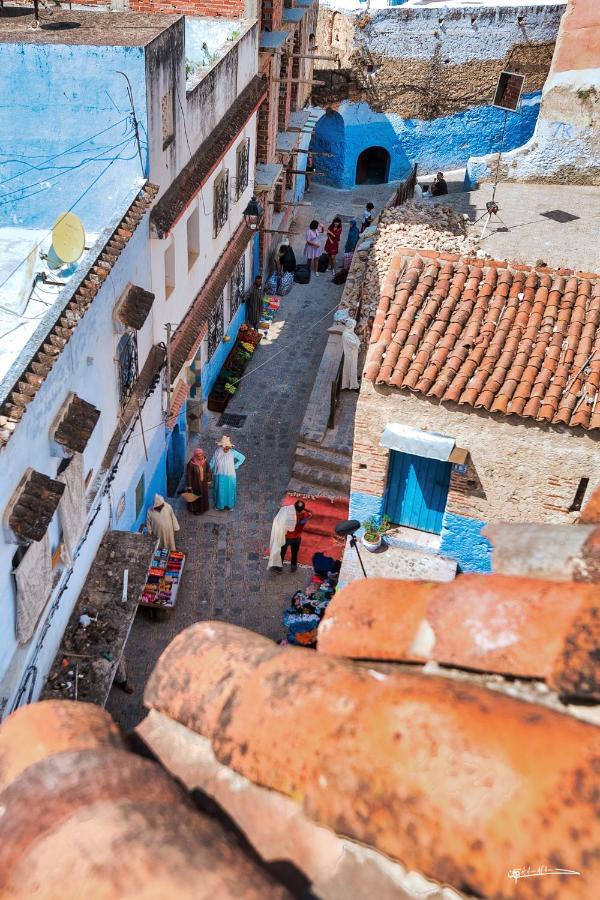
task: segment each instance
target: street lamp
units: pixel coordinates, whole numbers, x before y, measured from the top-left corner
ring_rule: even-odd
[[[257,200],[253,195],[243,213],[246,226],[253,231],[258,231],[262,222],[264,214],[264,210]]]

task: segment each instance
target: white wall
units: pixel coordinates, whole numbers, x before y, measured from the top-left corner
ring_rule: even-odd
[[[60,457],[52,455],[51,429],[62,406],[72,392],[97,407],[101,414],[84,454],[84,474],[93,471],[93,485],[109,442],[117,425],[119,408],[116,348],[120,335],[116,332],[113,321],[113,307],[130,283],[149,288],[149,261],[148,217],[140,224],[36,395],[1,454],[0,506],[4,527],[0,539],[0,613],[3,625],[0,635],[0,704],[9,711],[25,667],[35,654],[38,672],[33,698],[37,696],[59,645],[66,624],[104,531],[109,525],[110,508],[108,496],[101,501],[101,510],[75,564],[67,591],[61,597],[59,609],[54,612],[48,630],[45,625],[48,613],[68,571],[64,571],[30,641],[24,646],[18,646],[15,636],[16,600],[12,571],[12,560],[18,545],[10,541],[5,518],[6,509],[25,471],[30,467],[50,477],[56,477]],[[139,449],[137,457],[132,454],[122,460],[118,475],[117,489],[131,482],[133,473],[139,464]],[[139,363],[141,370],[152,341],[152,319],[150,315],[138,337]],[[160,390],[153,399],[153,415],[160,416]],[[46,631],[43,646],[37,655],[36,650],[40,637]],[[91,516],[98,504],[92,504]]]
[[[163,239],[152,239],[152,276],[153,290],[156,296],[154,323],[154,342],[165,342],[166,332],[164,326],[167,321],[178,326],[243,219],[243,212],[252,195],[253,172],[256,149],[256,130],[257,116],[254,114],[196,197],[190,204],[167,237]],[[228,220],[217,236],[213,238],[213,202],[215,181],[224,169],[229,169],[229,182],[230,200]],[[236,152],[240,142],[250,138],[250,160],[249,183],[239,200],[235,201]],[[199,224],[200,232],[199,255],[192,268],[188,272],[187,242],[187,221],[197,207],[199,211]],[[165,252],[170,243],[175,247],[175,288],[167,300],[165,294]]]

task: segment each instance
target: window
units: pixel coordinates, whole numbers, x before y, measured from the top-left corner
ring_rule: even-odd
[[[230,316],[232,320],[244,299],[245,285],[245,256],[242,256],[230,280]]]
[[[197,205],[193,212],[189,217],[187,221],[187,244],[188,272],[192,269],[199,256],[199,210]]]
[[[249,160],[250,140],[246,139],[237,147],[237,172],[236,195],[236,201],[240,198],[248,186],[249,180]]]
[[[578,511],[581,510],[586,491],[589,484],[589,478],[584,477],[580,479],[573,501],[569,509],[570,512]]]
[[[119,341],[117,349],[117,361],[119,373],[119,398],[121,406],[125,405],[131,396],[138,376],[138,365],[137,342],[136,334],[133,332],[124,334]]]
[[[229,212],[229,170],[224,170],[217,178],[214,184],[213,215],[214,221],[214,236],[217,236],[227,221]]]
[[[224,333],[224,298],[222,293],[217,303],[210,314],[208,322],[208,359],[211,359],[222,340]]]
[[[172,293],[175,287],[175,251],[174,244],[172,241],[165,251],[164,261],[165,279],[165,296],[167,300]]]
[[[142,511],[144,505],[145,493],[145,475],[142,474],[136,486],[135,493],[135,515],[137,519]]]
[[[161,100],[161,122],[163,146],[163,150],[166,150],[170,144],[174,141],[174,126],[173,103],[174,97],[173,90],[169,89],[163,96]]]

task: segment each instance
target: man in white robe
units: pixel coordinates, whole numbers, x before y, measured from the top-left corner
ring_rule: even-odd
[[[344,330],[342,334],[343,360],[343,367],[341,389],[359,390],[359,384],[357,375],[358,371],[358,356],[360,348],[360,338],[355,334],[356,320],[350,318],[346,320]]]
[[[269,548],[270,552],[268,564],[268,568],[272,568],[281,572],[283,567],[281,551],[286,542],[286,532],[293,531],[296,526],[297,516],[296,510],[294,505],[286,505],[279,510],[273,521]]]
[[[164,499],[161,495],[155,494],[153,505],[148,511],[146,524],[149,535],[156,537],[161,549],[167,549],[173,551],[176,549],[175,540],[175,532],[179,531],[180,527],[172,508]]]

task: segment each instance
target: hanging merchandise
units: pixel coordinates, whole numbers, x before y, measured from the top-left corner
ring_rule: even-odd
[[[269,278],[267,282],[266,289],[268,293],[278,293],[279,281],[279,277],[276,273],[272,273]]]
[[[289,272],[284,272],[280,279],[279,288],[277,292],[280,296],[284,296],[288,294],[291,290],[293,286],[294,280],[294,275]]]

